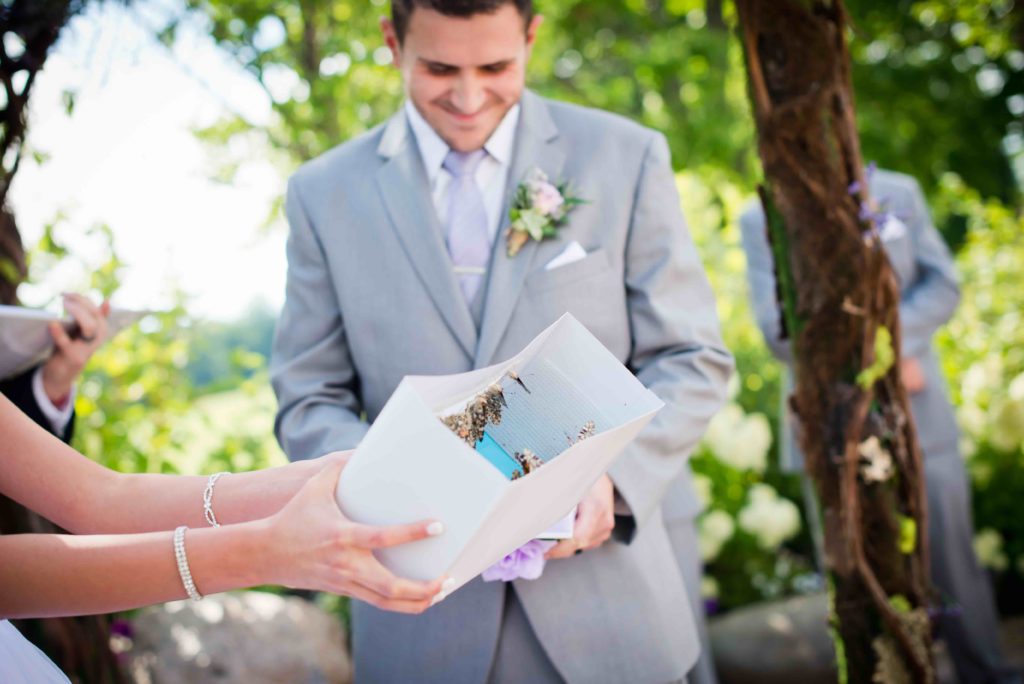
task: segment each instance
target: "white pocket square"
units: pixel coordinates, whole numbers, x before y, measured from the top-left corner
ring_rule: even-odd
[[[573,241],[565,247],[565,249],[547,263],[544,268],[546,272],[569,264],[587,257],[587,252],[577,241]]]
[[[907,228],[904,222],[896,216],[889,215],[884,223],[879,230],[880,236],[883,242],[889,242],[900,238],[907,234]]]

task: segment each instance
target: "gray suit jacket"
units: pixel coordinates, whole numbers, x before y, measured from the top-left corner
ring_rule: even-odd
[[[664,137],[608,113],[547,101],[527,91],[523,97],[507,197],[534,165],[553,179],[567,179],[588,203],[576,209],[555,240],[528,243],[514,259],[506,257],[501,230],[491,263],[479,332],[460,293],[432,202],[424,168],[404,114],[304,165],[291,180],[286,204],[289,223],[287,299],[276,334],[270,375],[280,403],[275,432],[292,460],[356,445],[404,375],[459,373],[507,359],[568,310],[666,402],[666,407],[612,468],[612,480],[632,515],[619,529],[621,540],[575,558],[550,563],[540,581],[516,583],[516,591],[533,628],[561,675],[573,682],[664,682],[684,677],[699,649],[684,588],[664,527],[661,503],[672,486],[677,515],[693,515],[698,507],[686,477],[687,457],[722,401],[733,361],[721,342],[713,296],[684,223]],[[475,580],[420,617],[387,614],[357,602],[353,609],[356,672],[361,682],[483,682],[488,675],[501,623],[504,586]],[[589,251],[586,258],[549,271],[543,266],[574,239]]]
[[[902,335],[901,355],[918,359],[925,373],[926,383],[924,390],[909,397],[923,454],[957,453],[958,433],[944,378],[932,346],[932,338],[937,329],[950,319],[959,301],[959,285],[952,258],[941,236],[933,225],[920,187],[911,176],[878,169],[873,175],[869,187],[871,196],[902,221],[906,231],[882,231],[883,245],[899,281],[901,296],[899,313]],[[774,354],[788,364],[793,360],[790,340],[782,340],[779,308],[776,297],[773,257],[768,243],[762,207],[757,203],[751,203],[740,218],[743,245],[747,258],[747,269],[751,301],[758,324]],[[780,456],[782,468],[789,470],[802,470],[803,461],[792,432],[788,430],[783,432]],[[783,398],[792,393],[792,376],[787,372],[783,381]],[[786,399],[782,401],[783,421],[793,425]]]

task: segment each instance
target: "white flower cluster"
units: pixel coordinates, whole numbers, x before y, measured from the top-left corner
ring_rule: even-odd
[[[801,525],[799,511],[795,504],[788,500],[779,496],[776,490],[768,484],[759,483],[752,486],[748,494],[748,503],[740,512],[738,517],[740,527],[755,537],[762,548],[771,551],[777,549],[781,543],[793,537],[799,532]]]
[[[759,413],[746,414],[737,403],[729,403],[711,420],[703,442],[717,458],[724,463],[740,470],[752,470],[761,474],[766,468],[768,455],[772,442],[772,435],[770,423],[764,415]]]
[[[1024,448],[1024,373],[1018,375],[1009,382],[1005,394],[992,389],[1005,386],[1003,362],[996,356],[992,356],[971,366],[964,374],[961,386],[961,403],[958,413],[959,422],[967,435],[965,456],[970,457],[975,442],[985,439],[998,449],[1009,452]]]
[[[708,477],[699,473],[694,473],[692,479],[697,497],[701,503],[702,509],[706,509],[710,507],[713,500],[713,481]]]
[[[892,456],[882,445],[877,436],[871,436],[858,446],[859,453],[863,460],[860,469],[861,475],[866,483],[881,483],[890,480],[895,471]]]
[[[1005,570],[1009,564],[1007,556],[1003,548],[1003,538],[997,530],[990,528],[986,528],[976,533],[973,544],[979,562],[982,566],[999,572]]]
[[[735,534],[735,524],[732,517],[722,510],[714,509],[704,514],[699,520],[699,548],[703,562],[709,562],[715,559],[720,552],[722,547]]]

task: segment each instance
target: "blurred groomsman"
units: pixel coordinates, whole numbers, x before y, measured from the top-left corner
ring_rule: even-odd
[[[919,185],[912,177],[890,171],[878,170],[869,174],[870,197],[875,198],[891,217],[879,228],[885,250],[900,284],[901,376],[908,393],[924,460],[933,583],[944,600],[955,605],[939,619],[940,635],[946,642],[962,684],[1022,681],[1004,665],[999,643],[998,618],[988,577],[977,561],[973,548],[973,528],[969,483],[960,452],[956,420],[932,342],[935,331],[952,317],[961,295],[950,253],[933,225]],[[750,298],[759,327],[773,353],[786,364],[792,363],[791,341],[781,336],[780,308],[776,298],[775,270],[762,208],[754,202],[741,215],[742,242],[747,257]],[[784,431],[780,458],[783,470],[802,471],[804,462],[791,431]],[[783,397],[792,392],[792,375],[788,370],[783,381]],[[792,425],[794,417],[783,400],[783,422]],[[818,508],[811,493],[809,507]]]

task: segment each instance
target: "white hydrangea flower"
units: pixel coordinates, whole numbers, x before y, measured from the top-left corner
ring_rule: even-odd
[[[694,473],[692,478],[697,497],[705,509],[712,503],[713,497],[713,481],[708,477],[698,473]]]
[[[712,420],[705,438],[705,442],[718,459],[729,466],[742,470],[753,470],[759,473],[767,468],[767,457],[771,447],[772,439],[771,427],[767,417],[760,413],[746,414],[736,403],[729,403]]]
[[[1003,538],[997,530],[990,528],[986,528],[976,533],[973,543],[975,552],[981,565],[999,572],[1005,570],[1008,566],[1008,559],[1003,549]]]
[[[977,452],[977,442],[971,437],[962,433],[959,440],[959,451],[964,461],[970,461]]]
[[[729,514],[721,510],[716,509],[708,512],[699,520],[699,544],[702,560],[708,562],[717,557],[722,547],[733,535],[735,531],[735,523]]]
[[[738,425],[744,418],[743,410],[736,403],[728,403],[711,419],[704,437],[704,442],[716,456],[729,449],[730,443]]]
[[[981,437],[986,431],[988,419],[986,414],[978,405],[971,403],[964,403],[957,411],[957,421],[960,427],[968,434],[975,437]]]
[[[1011,400],[1019,402],[1024,402],[1024,373],[1020,373],[1009,383],[1007,395]]]
[[[975,400],[982,397],[991,392],[992,388],[997,388],[1003,386],[1004,380],[1004,369],[1002,359],[997,355],[991,355],[983,360],[971,365],[962,377],[961,386],[962,398],[969,400]]]
[[[1003,451],[1015,451],[1024,441],[1024,400],[1015,400],[1011,398],[1007,398],[997,404],[992,413],[994,418],[991,430],[988,436],[992,444]]]
[[[785,541],[793,537],[799,532],[801,523],[798,508],[789,500],[779,497],[775,489],[767,484],[760,483],[752,486],[748,494],[748,504],[739,512],[739,524],[741,528],[755,537],[762,548],[771,551],[776,549]]]
[[[739,396],[741,389],[740,373],[733,373],[730,378],[727,384],[727,396],[730,401],[734,401]]]
[[[719,596],[719,586],[715,578],[710,576],[704,575],[701,581],[701,587],[700,592],[702,597],[706,599],[717,599]]]
[[[749,469],[761,473],[766,469],[768,453],[771,447],[772,439],[771,427],[766,415],[759,413],[754,413],[746,416],[735,436],[736,459],[742,463],[744,469]]]

